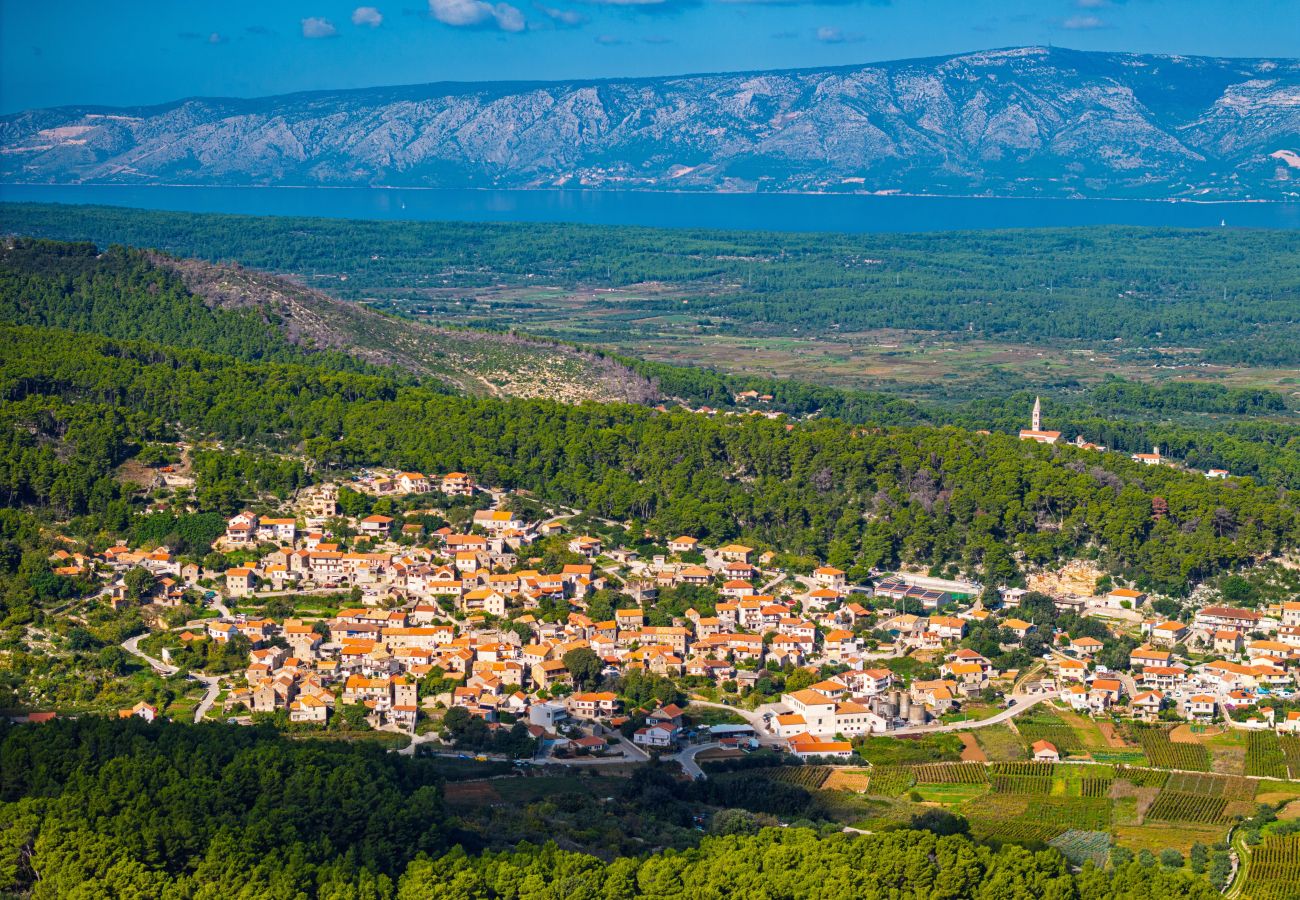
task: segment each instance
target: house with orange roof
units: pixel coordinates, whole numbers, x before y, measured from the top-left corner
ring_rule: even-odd
[[[1055,763],[1060,761],[1060,754],[1056,746],[1052,743],[1046,740],[1040,740],[1033,743],[1031,748],[1034,761]]]
[[[1130,709],[1137,720],[1150,722],[1156,721],[1163,706],[1164,700],[1164,694],[1158,690],[1141,691],[1132,698]]]
[[[695,538],[690,536],[680,536],[667,542],[667,547],[670,553],[679,554],[693,552],[697,549],[699,541]]]

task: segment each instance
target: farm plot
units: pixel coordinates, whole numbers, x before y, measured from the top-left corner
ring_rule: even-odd
[[[1284,755],[1285,763],[1289,770],[1290,777],[1300,777],[1300,737],[1292,736],[1280,737],[1280,747]]]
[[[1046,795],[1052,794],[1053,784],[1053,779],[1050,775],[1032,776],[1010,775],[995,775],[991,776],[992,792],[999,794]]]
[[[1052,763],[1028,762],[1019,762],[1017,763],[998,763],[991,766],[989,771],[994,775],[1025,776],[1052,776],[1055,772],[1056,766]]]
[[[1057,849],[1074,864],[1081,866],[1087,861],[1091,861],[1099,867],[1104,867],[1108,859],[1113,836],[1107,831],[1087,831],[1072,829],[1048,841],[1049,845]]]
[[[1151,765],[1160,768],[1207,772],[1210,768],[1210,755],[1204,746],[1194,743],[1175,742],[1170,739],[1168,730],[1160,727],[1142,727],[1137,732],[1143,751]]]
[[[972,733],[989,760],[993,762],[1002,762],[1019,760],[1025,758],[1025,749],[1019,738],[1005,724],[978,729]]]
[[[980,763],[941,763],[923,765],[914,767],[915,782],[919,784],[977,784],[986,783],[988,779],[986,767]]]
[[[1249,775],[1284,779],[1288,777],[1287,761],[1278,735],[1272,730],[1266,731],[1253,731],[1248,734],[1247,750],[1245,764],[1245,774]]]
[[[1300,835],[1288,835],[1283,837],[1269,836],[1251,855],[1243,892],[1251,900],[1300,900],[1300,878],[1296,877],[1300,870]]]
[[[865,769],[849,769],[834,767],[821,786],[823,790],[837,790],[852,791],[861,793],[866,791],[871,777],[870,771]]]
[[[1169,773],[1157,770],[1139,767],[1121,766],[1117,766],[1116,775],[1117,779],[1127,781],[1137,787],[1152,787],[1159,788],[1164,787],[1169,777]]]
[[[1254,799],[1257,783],[1247,778],[1209,774],[1171,773],[1165,787],[1168,791],[1219,797],[1232,801],[1249,801]]]
[[[1046,740],[1056,746],[1059,751],[1068,754],[1082,754],[1085,750],[1081,739],[1071,726],[1052,711],[1037,709],[1015,720],[1015,726],[1027,748],[1039,740]]]
[[[966,804],[963,811],[976,834],[1011,842],[1045,842],[1068,831],[1107,831],[1110,827],[1110,806],[1109,801],[1054,797],[1036,797],[990,794]]]
[[[821,788],[833,769],[829,766],[785,766],[771,769],[767,774],[767,778],[799,786],[812,791]]]
[[[904,766],[876,766],[871,769],[867,787],[865,792],[869,794],[888,797],[898,796],[911,788],[914,783],[914,776],[911,768]]]
[[[1146,813],[1146,818],[1166,821],[1187,822],[1207,824],[1217,824],[1225,820],[1225,811],[1228,801],[1220,796],[1186,793],[1164,789],[1158,796]]]
[[[1080,796],[1086,798],[1107,798],[1114,782],[1114,778],[1084,778],[1079,780],[1080,788]]]

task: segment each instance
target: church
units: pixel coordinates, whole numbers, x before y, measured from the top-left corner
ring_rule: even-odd
[[[1043,444],[1056,444],[1062,434],[1058,431],[1045,431],[1041,429],[1041,407],[1040,398],[1036,397],[1032,412],[1030,429],[1022,429],[1019,433],[1020,440],[1031,440]]]

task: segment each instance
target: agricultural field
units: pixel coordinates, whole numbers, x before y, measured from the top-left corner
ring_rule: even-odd
[[[890,797],[900,795],[912,787],[915,781],[912,769],[901,766],[876,766],[872,768],[867,790],[868,794]]]
[[[1286,736],[1280,738],[1280,747],[1283,753],[1286,765],[1289,771],[1289,777],[1293,778],[1300,777],[1300,736]]]
[[[1288,774],[1287,761],[1278,735],[1272,730],[1250,732],[1248,738],[1245,771],[1246,775],[1276,778],[1286,778]]]
[[[1255,781],[1246,778],[1208,774],[1178,773],[1171,773],[1165,785],[1165,790],[1185,793],[1202,794],[1209,796],[1223,797],[1228,800],[1249,801],[1254,799],[1257,785]]]
[[[1228,801],[1221,796],[1187,793],[1165,789],[1158,796],[1145,816],[1150,819],[1179,822],[1189,822],[1205,824],[1217,824],[1223,822]]]
[[[993,792],[999,794],[1048,795],[1052,793],[1053,785],[1053,778],[1049,775],[1028,776],[1012,775],[992,775],[991,780]]]
[[[1170,738],[1168,729],[1156,726],[1137,728],[1137,734],[1144,753],[1152,766],[1167,769],[1208,772],[1211,767],[1210,754],[1205,747],[1197,743],[1174,742]]]
[[[1116,777],[1139,787],[1163,788],[1168,780],[1170,773],[1158,770],[1138,767],[1118,766],[1116,770]]]
[[[867,791],[871,776],[870,770],[864,769],[847,769],[835,766],[820,787],[824,790],[834,790],[851,791],[861,793]]]
[[[1026,755],[1024,746],[1019,737],[1005,725],[998,725],[979,729],[971,732],[990,762],[1011,762],[1024,759]]]
[[[1293,834],[1284,836],[1269,835],[1251,854],[1242,895],[1250,900],[1300,900],[1300,835]]]
[[[986,781],[977,783],[917,783],[909,793],[909,798],[919,798],[922,802],[937,803],[945,805],[956,805],[970,801],[985,794],[990,789]]]
[[[1085,746],[1079,734],[1053,710],[1045,710],[1040,707],[1027,714],[1016,719],[1015,726],[1026,748],[1040,740],[1048,740],[1063,754],[1078,755],[1085,753]]]
[[[960,762],[964,744],[956,734],[940,733],[915,737],[866,737],[855,740],[854,745],[859,755],[875,766],[885,766],[945,762]]]
[[[809,790],[817,790],[823,786],[832,772],[832,767],[826,766],[784,766],[770,770],[766,775],[770,779],[796,785]]]
[[[983,784],[989,781],[986,766],[980,763],[942,763],[940,764],[925,764],[914,768],[915,781],[919,784]]]
[[[1102,868],[1107,862],[1113,839],[1109,831],[1085,831],[1072,829],[1050,840],[1049,845],[1057,849],[1074,864],[1082,866],[1086,862],[1090,861]]]

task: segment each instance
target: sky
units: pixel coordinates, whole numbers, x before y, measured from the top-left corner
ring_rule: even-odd
[[[295,91],[440,81],[537,80],[635,76],[851,64],[1033,44],[1089,49],[1227,56],[1300,56],[1300,0],[677,0],[372,0],[375,6],[328,0],[207,0],[95,0],[0,0],[0,113],[67,104],[144,105],[193,96],[262,96]]]

